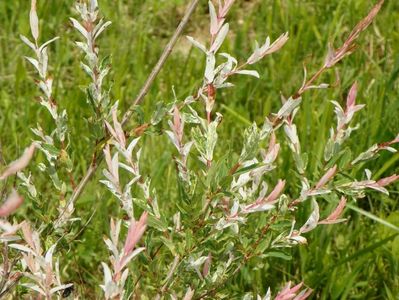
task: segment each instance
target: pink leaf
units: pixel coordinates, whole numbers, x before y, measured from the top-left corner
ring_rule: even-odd
[[[306,289],[302,290],[299,294],[297,294],[303,285],[303,282],[291,288],[291,282],[287,282],[289,283],[284,287],[282,291],[279,292],[275,298],[275,300],[292,300],[290,299],[299,300],[304,300],[308,298],[312,292],[312,290],[310,289]]]
[[[191,300],[194,295],[195,290],[192,290],[191,287],[189,287],[186,292],[185,296],[184,296],[183,300]]]
[[[105,124],[109,132],[113,137],[116,140],[118,140],[118,137],[115,131],[111,125],[110,125],[108,121],[105,121]]]
[[[24,239],[30,247],[30,248],[34,250],[36,249],[34,240],[32,231],[31,230],[30,226],[28,223],[24,222],[22,225],[22,230],[24,238]]]
[[[107,144],[103,151],[104,153],[105,158],[108,169],[112,174],[113,167],[112,166],[112,161],[110,149],[109,145]]]
[[[399,179],[399,175],[394,174],[394,175],[387,177],[381,179],[377,181],[377,186],[378,184],[381,188],[382,187],[386,186],[398,180]]]
[[[180,145],[181,145],[183,137],[183,124],[181,119],[180,112],[177,106],[174,107],[173,120],[173,130],[178,140],[179,144]]]
[[[350,108],[355,106],[355,104],[357,93],[357,83],[355,82],[352,86],[348,94],[347,99],[347,110],[351,109]]]
[[[270,139],[268,148],[268,152],[271,152],[276,144],[276,136],[274,132],[275,131],[272,131]]]
[[[337,165],[335,165],[327,171],[319,181],[316,185],[315,188],[316,189],[320,189],[322,187],[330,180],[335,176],[337,169]]]
[[[209,5],[210,21],[210,32],[212,36],[215,36],[219,30],[218,19],[215,8],[212,2],[213,1],[209,1]]]
[[[22,156],[18,159],[11,163],[5,171],[0,176],[0,180],[3,180],[9,176],[13,175],[20,171],[26,167],[30,161],[34,153],[36,145],[33,143],[27,148],[26,148]]]
[[[275,41],[273,43],[266,51],[262,53],[262,57],[273,53],[276,52],[281,49],[288,40],[289,39],[288,34],[288,32],[287,32],[283,34]]]
[[[13,213],[16,210],[21,206],[23,202],[23,198],[13,189],[12,193],[9,196],[5,202],[0,208],[0,217],[6,217]]]
[[[227,14],[234,2],[234,0],[225,0],[223,6],[219,6],[219,17],[222,18],[226,17]]]
[[[25,222],[22,222],[18,224],[12,224],[2,219],[0,219],[0,229],[2,232],[0,236],[1,237],[6,237],[14,235],[22,226]]]
[[[341,216],[346,204],[347,200],[343,195],[338,205],[332,213],[325,219],[319,222],[319,224],[333,224],[345,221],[347,219],[339,219],[340,215]]]
[[[141,216],[138,222],[137,222],[133,219],[129,228],[127,237],[125,242],[124,249],[124,255],[126,256],[130,254],[133,250],[136,244],[140,239],[144,233],[145,230],[147,225],[147,221],[148,213],[144,212]]]
[[[120,122],[118,121],[117,116],[117,110],[114,108],[112,111],[112,115],[114,127],[117,137],[117,139],[122,147],[123,148],[127,147],[126,146],[126,138]]]
[[[215,53],[216,53],[221,46],[225,39],[228,33],[229,29],[229,25],[227,22],[219,31],[209,51]]]
[[[277,184],[271,193],[265,198],[261,197],[255,201],[255,202],[244,207],[242,211],[244,213],[248,213],[260,211],[264,211],[269,210],[274,208],[274,204],[277,200],[285,186],[285,180],[279,180]]]
[[[205,262],[203,267],[203,271],[202,274],[204,278],[209,274],[210,269],[212,261],[212,254],[209,252],[208,256]]]
[[[291,282],[288,282],[286,286],[284,287],[282,291],[279,292],[275,298],[275,300],[292,300],[290,299],[302,300],[306,299],[310,294],[309,291],[307,289],[303,290],[299,295],[298,293],[298,298],[295,298],[297,296],[297,292],[300,290],[303,285],[303,282],[300,283],[291,288]]]
[[[278,198],[285,186],[285,180],[279,180],[277,184],[273,190],[268,196],[265,200],[265,202],[269,203],[273,203]]]
[[[306,289],[302,291],[292,300],[304,300],[306,299],[312,294],[313,290],[311,289]]]

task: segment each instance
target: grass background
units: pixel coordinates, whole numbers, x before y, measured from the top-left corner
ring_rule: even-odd
[[[301,0],[238,0],[228,19],[231,29],[230,38],[221,49],[245,60],[251,52],[254,38],[262,42],[268,34],[274,39],[287,30],[290,34],[289,41],[282,51],[267,58],[255,67],[262,77],[259,81],[244,76],[234,79],[235,88],[224,92],[218,99],[216,109],[225,115],[220,131],[223,147],[239,150],[244,126],[255,120],[259,125],[265,116],[279,107],[280,93],[289,96],[302,84],[304,62],[310,74],[321,65],[325,56],[328,43],[339,46],[355,24],[366,15],[373,4],[362,0],[332,1]],[[306,285],[316,290],[314,297],[320,299],[396,299],[399,294],[399,240],[394,231],[357,211],[349,211],[349,224],[320,229],[309,236],[309,246],[289,250],[292,260],[275,259],[265,262],[256,260],[231,283],[231,294],[252,290],[264,292],[267,286],[274,286],[284,280],[305,281]],[[357,118],[360,126],[349,143],[353,153],[360,153],[376,142],[390,141],[399,131],[398,77],[399,73],[399,2],[387,0],[375,23],[359,38],[357,51],[336,67],[340,79],[334,89],[306,93],[297,123],[303,150],[311,157],[308,173],[317,175],[329,129],[334,121],[333,108],[329,100],[343,101],[350,86],[356,80],[359,84],[358,101],[367,105]],[[112,55],[112,98],[120,100],[122,112],[132,102],[183,14],[187,1],[179,0],[116,0],[112,1],[99,1],[102,15],[114,24],[103,34],[100,45],[102,55]],[[0,131],[1,155],[5,161],[10,161],[19,155],[33,137],[30,129],[38,123],[48,131],[53,128],[48,115],[35,100],[38,94],[32,78],[32,70],[22,58],[30,50],[19,40],[19,34],[29,35],[28,15],[29,4],[27,0],[0,1]],[[74,15],[72,1],[54,1],[38,1],[42,41],[58,35],[62,38],[51,47],[50,60],[59,104],[68,111],[76,179],[83,175],[88,165],[93,142],[89,137],[90,128],[85,119],[92,111],[86,102],[84,93],[76,83],[85,84],[88,80],[79,67],[81,54],[72,43],[77,37],[67,18]],[[101,275],[98,262],[107,255],[100,239],[109,230],[107,221],[115,200],[96,189],[97,183],[94,179],[77,205],[77,215],[86,221],[95,212],[84,232],[78,236],[68,257],[72,262],[66,276],[77,284],[81,295],[92,295]],[[204,64],[204,57],[181,38],[142,106],[146,117],[150,116],[157,101],[173,101],[172,86],[180,100],[192,93],[201,80]],[[173,150],[169,147],[161,148],[158,139],[148,138],[143,161],[144,172],[150,173],[155,185],[162,187],[161,201],[166,208],[168,199],[174,199],[173,165],[169,164]],[[399,226],[398,200],[398,186],[392,186],[390,197],[372,193],[356,204],[362,211]],[[207,5],[203,0],[186,29],[186,34],[205,40],[208,28]],[[378,177],[398,172],[399,156],[385,154],[366,165]],[[290,153],[284,152],[276,175],[284,179],[295,175],[288,169],[292,164]],[[30,218],[39,222],[47,219],[42,213],[50,199],[42,198],[42,203],[30,203],[32,214]],[[329,72],[321,78],[323,82],[332,83],[337,82],[337,73]],[[45,179],[36,174],[37,185],[44,188],[49,187]],[[361,172],[355,170],[352,175],[361,178]]]

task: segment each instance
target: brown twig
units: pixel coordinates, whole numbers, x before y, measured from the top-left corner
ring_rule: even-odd
[[[170,40],[166,46],[161,56],[146,81],[133,103],[128,110],[124,115],[122,121],[122,126],[126,124],[133,112],[134,107],[142,102],[144,98],[147,94],[156,77],[162,68],[179,38],[183,30],[187,24],[191,16],[198,5],[200,0],[192,0],[192,1],[186,11],[184,16]]]

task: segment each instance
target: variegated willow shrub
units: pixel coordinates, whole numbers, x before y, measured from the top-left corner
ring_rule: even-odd
[[[303,85],[291,97],[283,98],[281,107],[277,112],[265,117],[263,125],[254,123],[243,131],[241,152],[224,151],[228,141],[217,138],[224,117],[217,111],[222,89],[235,88],[231,82],[237,76],[261,77],[251,66],[275,52],[280,51],[289,40],[287,32],[272,42],[268,36],[262,45],[255,42],[253,53],[243,60],[219,51],[229,32],[227,17],[234,0],[209,2],[210,23],[209,44],[202,43],[192,37],[186,37],[203,55],[204,71],[202,83],[193,95],[156,105],[150,119],[139,124],[130,121],[135,105],[121,117],[118,102],[113,99],[105,83],[110,70],[110,61],[101,55],[97,41],[111,23],[101,19],[97,0],[81,1],[76,5],[77,17],[69,19],[77,32],[76,45],[82,53],[81,67],[91,80],[85,91],[93,113],[89,121],[95,141],[90,167],[80,180],[76,175],[73,159],[74,147],[70,140],[67,111],[59,109],[58,103],[65,99],[56,99],[53,94],[53,78],[49,70],[49,47],[57,38],[41,43],[36,0],[32,0],[30,15],[31,38],[21,35],[22,41],[30,48],[31,54],[25,58],[33,67],[42,105],[53,119],[52,130],[47,132],[39,125],[32,129],[33,142],[18,159],[4,167],[1,173],[2,189],[7,192],[0,210],[2,259],[0,295],[30,295],[39,300],[72,296],[79,298],[81,286],[68,281],[70,262],[62,258],[66,250],[57,245],[64,238],[74,247],[73,238],[84,225],[77,216],[75,205],[98,165],[103,169],[102,178],[96,188],[110,191],[120,206],[119,212],[109,217],[109,233],[104,239],[104,247],[109,250],[109,257],[100,257],[98,263],[98,286],[92,287],[92,298],[121,299],[231,299],[229,284],[254,257],[266,261],[268,257],[283,255],[283,249],[307,243],[306,233],[317,227],[347,221],[343,216],[346,203],[363,197],[369,188],[387,194],[385,186],[399,179],[399,174],[375,180],[366,168],[364,178],[352,179],[345,174],[353,168],[361,168],[364,162],[378,156],[381,151],[397,151],[392,147],[399,142],[399,135],[390,141],[377,143],[353,158],[344,145],[356,128],[351,125],[354,114],[365,106],[356,103],[357,87],[356,82],[349,90],[346,103],[333,102],[337,124],[332,124],[318,176],[307,172],[307,154],[302,152],[295,121],[295,116],[301,112],[301,96],[310,90],[328,88],[329,84],[317,82],[321,74],[332,68],[354,50],[356,40],[374,19],[384,2],[380,0],[365,18],[358,23],[340,48],[330,50],[320,69],[309,79],[305,70]],[[151,183],[151,179],[142,169],[152,169],[151,160],[141,160],[141,152],[149,151],[142,136],[152,134],[161,147],[168,147],[166,141],[175,149],[172,161],[177,175],[175,199],[165,199],[160,188]],[[276,288],[268,289],[264,297],[245,290],[237,296],[246,299],[306,299],[312,292],[311,287],[303,288],[303,282],[293,286],[288,282],[278,293]],[[20,219],[18,209],[24,201],[46,201],[48,223],[39,223],[33,219]],[[280,148],[287,145],[292,152],[294,177],[276,178],[274,169],[279,168]],[[312,208],[309,217],[305,223],[296,223],[296,212],[303,204]],[[49,177],[53,187],[50,192],[35,184],[37,177]],[[285,189],[287,181],[298,189]],[[285,136],[285,142],[277,140],[277,136]],[[35,151],[43,154],[34,158]]]

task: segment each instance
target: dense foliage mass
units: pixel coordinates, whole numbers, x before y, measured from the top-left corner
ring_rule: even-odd
[[[361,150],[358,145],[367,121],[355,122],[366,106],[359,98],[361,78],[343,73],[342,80],[337,68],[354,52],[364,31],[373,23],[385,1],[380,0],[345,34],[342,42],[331,43],[323,61],[309,77],[307,69],[315,69],[303,64],[303,82],[292,89],[291,95],[271,98],[273,110],[265,115],[252,110],[256,121],[250,122],[231,107],[228,100],[245,80],[264,80],[259,64],[286,50],[295,31],[283,33],[273,40],[262,32],[264,42],[251,41],[252,49],[227,53],[231,32],[229,15],[239,0],[208,1],[207,31],[198,37],[192,34],[185,37],[202,70],[184,93],[180,90],[189,74],[185,67],[174,85],[166,86],[164,100],[142,106],[143,100],[174,45],[173,38],[135,101],[116,100],[128,82],[111,84],[123,66],[112,62],[120,49],[104,50],[101,40],[110,29],[111,22],[103,18],[97,0],[77,1],[73,17],[69,17],[74,42],[55,47],[68,47],[69,58],[77,60],[86,77],[64,73],[53,68],[52,47],[64,38],[43,38],[46,21],[40,21],[36,0],[32,0],[29,15],[30,36],[25,32],[19,36],[28,53],[24,58],[37,87],[35,94],[37,115],[24,142],[30,141],[21,155],[0,151],[2,162],[0,176],[3,202],[0,208],[0,237],[2,252],[0,295],[19,298],[31,296],[38,299],[67,298],[146,299],[274,299],[341,298],[366,295],[358,292],[351,261],[358,259],[355,268],[363,268],[363,257],[374,251],[383,251],[371,259],[376,269],[388,265],[386,277],[398,271],[397,248],[399,230],[393,217],[387,220],[361,205],[371,193],[378,199],[391,198],[387,212],[395,210],[395,191],[388,190],[399,178],[395,173],[399,140],[398,128],[378,137]],[[360,215],[380,224],[379,238],[357,247],[349,236],[338,232],[351,227],[354,233],[362,226]],[[323,99],[330,90],[341,90],[345,95],[344,100],[325,101],[322,126],[309,126],[319,103],[308,105],[306,96],[313,93]],[[392,299],[397,291],[398,278],[374,282],[370,276],[369,296],[376,296],[384,287],[384,297]],[[68,88],[76,91],[86,109],[82,118],[77,104],[71,111],[63,102],[75,100],[66,97]],[[341,265],[348,265],[350,277],[344,286],[334,274]],[[200,1],[193,0],[176,32],[177,37]],[[229,130],[231,117],[248,124]],[[335,251],[350,249],[358,249],[353,253],[346,253],[334,262]],[[325,73],[334,75],[337,82],[323,82]],[[135,68],[146,68],[147,60],[141,60]],[[10,134],[6,121],[1,135]],[[247,90],[242,99],[250,101],[251,96]],[[327,266],[325,257],[329,257],[334,263]]]

